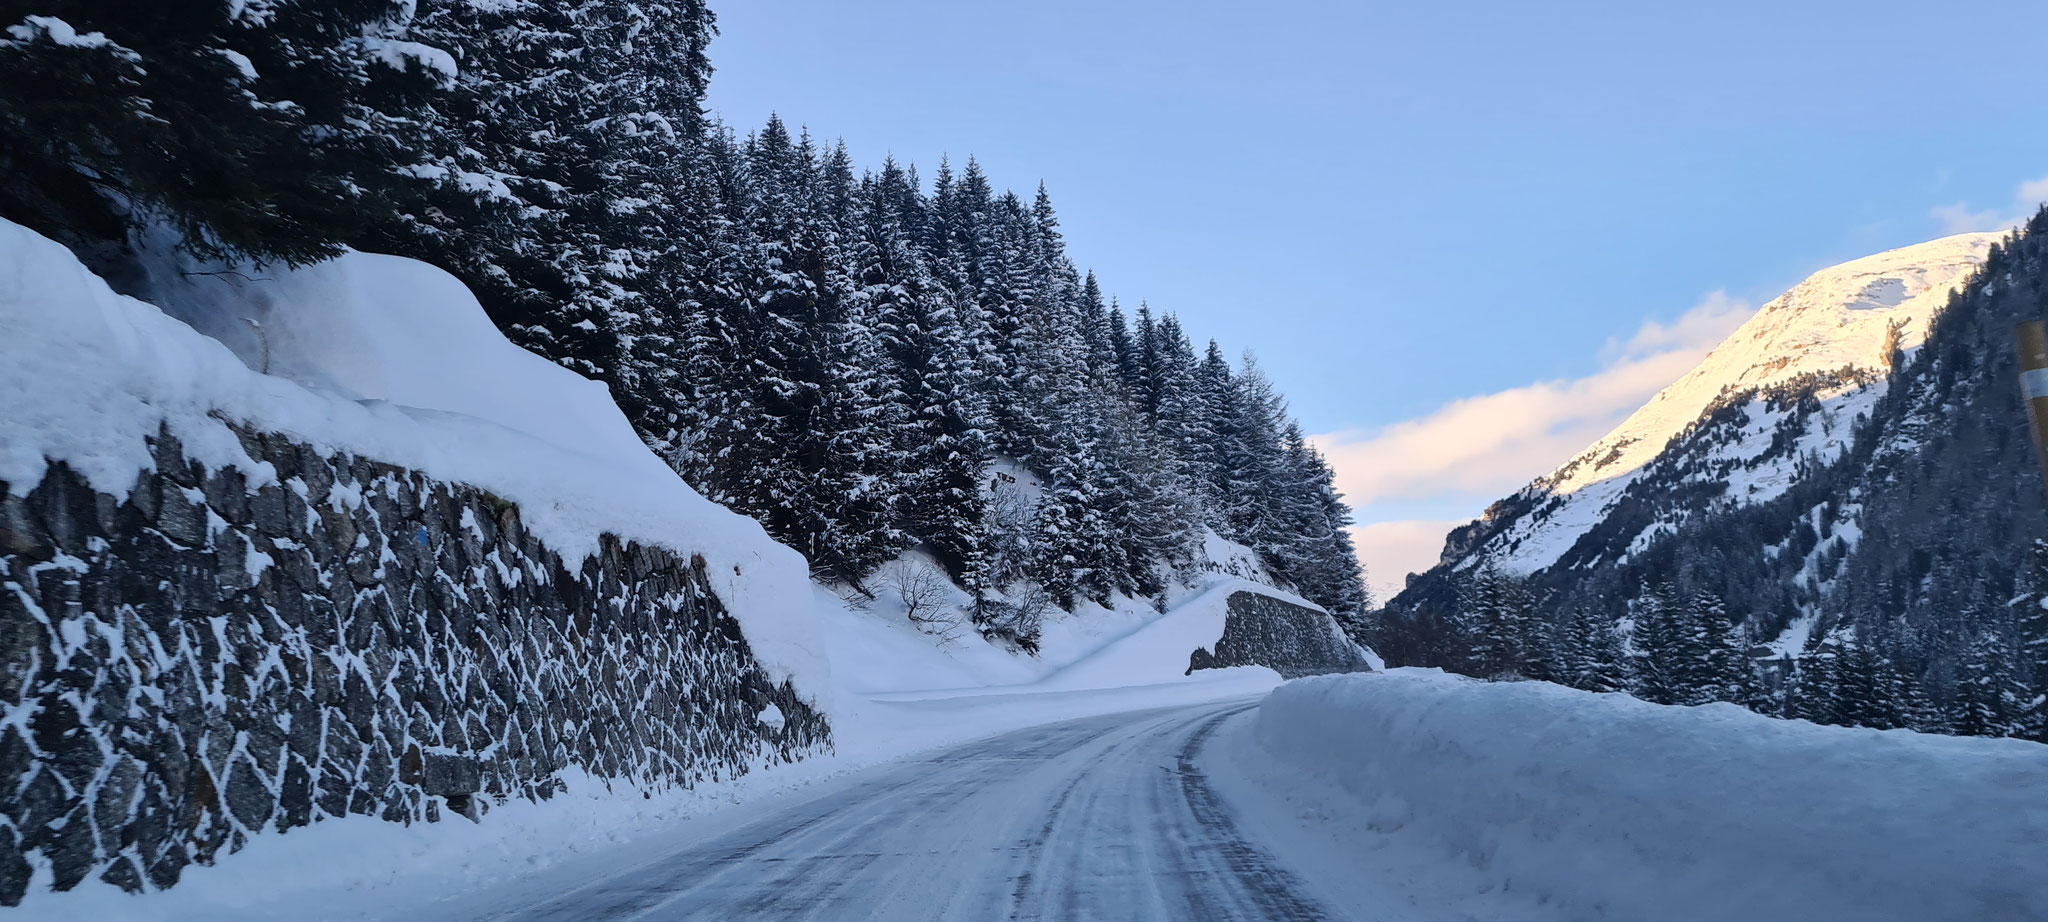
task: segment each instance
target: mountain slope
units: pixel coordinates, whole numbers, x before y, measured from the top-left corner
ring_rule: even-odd
[[[1688,373],[1572,460],[1489,509],[1484,518],[1451,534],[1442,565],[1458,571],[1485,561],[1511,573],[1528,574],[1553,566],[1587,567],[1623,557],[1649,534],[1672,530],[1702,503],[1755,503],[1780,495],[1813,459],[1832,460],[1848,445],[1850,422],[1882,394],[1894,347],[1910,353],[1925,339],[1930,319],[1960,282],[1979,266],[1997,235],[1967,233],[1881,253],[1822,270],[1767,304]],[[1687,500],[1646,517],[1628,513],[1647,493],[1681,487]]]
[[[1819,722],[2048,738],[2048,610],[2036,604],[2048,590],[2048,555],[2033,549],[2048,533],[2048,516],[2018,386],[2012,325],[2041,316],[2048,284],[2048,212],[2005,240],[1953,238],[1872,257],[1822,273],[1758,315],[1702,365],[1736,370],[1702,412],[1642,464],[1597,478],[1582,469],[1632,449],[1627,425],[1588,455],[1500,503],[1449,540],[1444,561],[1390,602],[1373,625],[1375,646],[1391,663],[1439,665],[1475,674],[1516,672],[1601,690],[1622,689],[1669,704],[1722,700]],[[1891,363],[1877,359],[1893,320],[1906,319]],[[1932,306],[1951,283],[1956,293],[1931,314],[1900,309]],[[1798,338],[1799,329],[1832,332],[1826,342]],[[1882,327],[1856,312],[1879,311]]]

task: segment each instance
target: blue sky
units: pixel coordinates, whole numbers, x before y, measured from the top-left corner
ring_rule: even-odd
[[[2048,30],[2048,3],[1719,2],[1711,4],[1468,4],[1121,2],[958,3],[933,0],[712,0],[723,30],[713,47],[712,107],[744,130],[776,112],[826,138],[843,137],[865,165],[889,153],[930,170],[942,153],[978,156],[999,186],[1050,186],[1074,257],[1124,300],[1180,313],[1193,333],[1255,350],[1308,428],[1368,445],[1389,426],[1440,424],[1455,402],[1544,383],[1595,381],[1649,350],[1679,369],[1753,308],[1818,267],[1957,230],[1992,227],[2019,207],[2020,184],[2048,176],[2048,120],[2034,45]],[[1335,452],[1364,522],[1438,523],[1462,518],[1563,458],[1543,455],[1641,403],[1623,387],[1608,405],[1577,404],[1544,444],[1510,448],[1461,476],[1372,479],[1370,452]],[[1427,545],[1425,527],[1398,540]]]

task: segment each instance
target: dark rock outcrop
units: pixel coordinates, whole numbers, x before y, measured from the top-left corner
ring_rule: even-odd
[[[168,431],[151,444],[157,463],[124,499],[97,491],[59,462],[23,497],[0,484],[0,712],[21,717],[0,727],[0,904],[19,903],[37,854],[64,890],[94,875],[128,890],[174,885],[184,867],[236,850],[251,837],[354,814],[400,822],[431,820],[448,811],[477,819],[495,801],[550,798],[565,768],[646,790],[723,778],[830,749],[828,725],[787,683],[770,680],[708,582],[702,560],[605,535],[594,557],[567,561],[522,526],[519,510],[487,492],[347,455],[326,456],[283,437],[242,431],[245,450],[269,471],[207,470],[190,462]],[[772,703],[785,720],[772,727],[757,718]]]
[[[1228,597],[1225,631],[1213,650],[1198,649],[1192,654],[1188,671],[1249,665],[1267,666],[1289,679],[1318,674],[1369,671],[1370,665],[1328,614],[1252,591],[1239,591]]]

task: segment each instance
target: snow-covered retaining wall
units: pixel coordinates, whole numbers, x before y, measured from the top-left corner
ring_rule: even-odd
[[[812,601],[805,561],[749,521],[698,496],[640,441],[606,389],[506,342],[459,280],[415,260],[355,253],[302,269],[273,266],[255,275],[148,248],[130,286],[153,300],[118,295],[60,245],[0,220],[0,904],[19,901],[25,887],[66,889],[95,877],[131,890],[170,886],[189,863],[210,861],[250,840],[316,822],[416,821],[479,814],[500,798],[547,798],[562,776],[618,785],[626,795],[718,777],[828,749],[829,670],[817,640],[798,628]]]
[[[1271,668],[1288,678],[1331,673],[1363,672],[1373,668],[1360,648],[1346,638],[1334,619],[1323,611],[1287,601],[1271,594],[1251,591],[1235,591],[1228,597],[1222,635],[1211,648],[1198,648],[1191,656],[1188,671],[1254,665]]]
[[[1376,675],[1310,678],[1278,688],[1260,707],[1254,732],[1265,751],[1340,786],[1375,830],[1388,835],[1421,835],[1495,877],[1497,884],[1567,907],[1574,918],[1724,920],[1785,919],[1933,920],[2048,919],[2048,746],[2012,740],[1970,739],[1823,726],[1763,717],[1733,706],[1669,707],[1539,683],[1482,683],[1431,671],[1400,669]]]
[[[826,723],[789,685],[764,673],[712,586],[702,559],[606,536],[593,556],[567,560],[522,525],[520,509],[481,489],[448,484],[357,456],[321,454],[291,440],[237,428],[245,452],[266,468],[256,489],[247,470],[197,465],[167,431],[150,441],[155,462],[125,499],[97,491],[61,462],[28,491],[0,490],[0,901],[15,904],[36,875],[65,890],[92,876],[131,890],[173,885],[186,865],[239,849],[250,837],[359,813],[401,823],[478,816],[502,798],[547,799],[568,768],[646,790],[735,776],[757,766],[800,758],[830,746]]]

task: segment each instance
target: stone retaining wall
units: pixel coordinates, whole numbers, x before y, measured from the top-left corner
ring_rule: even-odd
[[[241,469],[206,470],[190,463],[168,431],[151,444],[157,463],[125,500],[95,491],[60,462],[23,498],[0,485],[0,904],[19,903],[36,864],[47,866],[58,890],[95,876],[129,890],[171,887],[187,864],[208,862],[256,837],[355,813],[401,823],[481,816],[505,798],[548,799],[567,767],[644,790],[716,779],[830,749],[825,719],[761,669],[697,559],[605,536],[595,557],[566,561],[522,527],[518,509],[485,492],[352,456],[324,456],[284,438],[241,431],[249,456],[276,469],[256,490]]]

